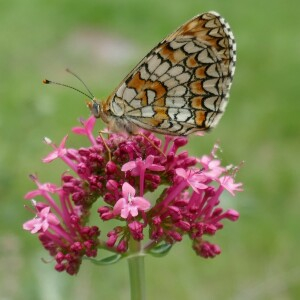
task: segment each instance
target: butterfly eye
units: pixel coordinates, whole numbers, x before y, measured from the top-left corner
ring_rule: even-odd
[[[101,109],[100,105],[97,101],[93,100],[91,102],[90,100],[87,104],[88,107],[95,118],[99,118],[101,114]]]

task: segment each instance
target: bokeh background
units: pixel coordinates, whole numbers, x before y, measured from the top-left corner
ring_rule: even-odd
[[[40,260],[48,257],[35,237],[22,230],[22,223],[33,216],[23,208],[23,195],[34,187],[27,175],[36,171],[42,181],[59,182],[59,174],[66,168],[59,162],[44,166],[40,160],[51,150],[41,142],[44,135],[57,142],[76,125],[79,117],[89,117],[82,95],[60,87],[44,86],[40,83],[44,77],[81,88],[80,83],[63,70],[68,67],[77,72],[99,98],[106,97],[145,54],[164,37],[184,22],[199,13],[214,9],[222,14],[230,24],[235,35],[238,49],[237,67],[228,108],[217,129],[203,138],[192,137],[190,152],[196,156],[209,152],[216,140],[220,141],[223,150],[221,156],[225,164],[246,162],[236,178],[244,183],[245,191],[234,198],[225,198],[226,205],[238,210],[242,216],[237,223],[226,222],[224,229],[212,239],[222,247],[223,254],[212,260],[205,260],[195,256],[188,240],[175,246],[167,257],[161,258],[146,257],[147,299],[273,299],[277,300],[300,299],[300,204],[299,138],[300,94],[299,72],[300,66],[300,4],[298,0],[277,1],[197,0],[152,1],[122,0],[69,0],[1,0],[0,5],[0,238],[0,299],[44,300],[77,299],[129,299],[129,280],[126,260],[108,267],[98,267],[86,262],[77,276],[73,277],[55,272],[53,263],[45,264]],[[69,145],[77,146],[83,144],[81,139],[70,137]]]

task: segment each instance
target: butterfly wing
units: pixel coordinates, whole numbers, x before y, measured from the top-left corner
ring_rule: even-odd
[[[112,95],[108,99],[106,103],[109,107],[112,115],[116,117],[145,129],[160,133],[172,135],[186,135],[196,131],[207,130],[217,124],[224,111],[228,101],[228,95],[235,67],[236,55],[236,47],[233,35],[229,26],[221,16],[214,12],[208,12],[195,17],[180,27],[155,47],[128,75]]]

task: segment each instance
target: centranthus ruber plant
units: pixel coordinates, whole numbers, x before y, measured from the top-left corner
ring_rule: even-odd
[[[55,269],[60,272],[64,271],[73,276],[78,272],[83,259],[88,259],[97,264],[113,263],[122,258],[128,258],[130,268],[132,288],[143,289],[143,258],[145,254],[161,256],[167,253],[173,245],[181,241],[185,235],[191,240],[192,248],[199,257],[212,258],[221,253],[220,247],[216,244],[209,242],[209,237],[215,235],[218,230],[222,229],[224,220],[236,221],[240,215],[233,209],[224,210],[221,205],[221,195],[225,190],[234,196],[236,191],[242,191],[242,183],[236,183],[234,178],[238,168],[232,166],[223,167],[216,154],[218,148],[216,144],[210,154],[199,157],[189,156],[187,151],[179,149],[188,143],[188,138],[164,136],[158,139],[152,132],[143,131],[137,135],[129,136],[107,133],[96,136],[93,133],[95,118],[91,117],[85,121],[81,121],[82,126],[73,128],[73,133],[87,136],[90,145],[79,149],[67,148],[67,135],[58,146],[45,137],[45,141],[53,150],[42,162],[49,163],[56,159],[62,160],[67,166],[68,170],[61,175],[61,186],[40,182],[37,175],[30,176],[38,188],[24,195],[26,199],[32,199],[33,208],[25,206],[35,214],[34,218],[24,223],[23,228],[37,235],[43,246],[55,260]],[[89,217],[92,211],[96,209],[100,219],[94,224],[89,224]],[[101,229],[101,223],[114,221],[110,230],[105,234]],[[113,255],[104,256],[107,252],[101,250],[109,250]]]

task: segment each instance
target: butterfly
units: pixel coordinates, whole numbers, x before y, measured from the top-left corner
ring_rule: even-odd
[[[137,134],[140,128],[167,135],[187,135],[199,131],[206,131],[216,126],[224,111],[228,102],[229,92],[235,70],[236,56],[236,44],[230,26],[217,12],[207,12],[196,16],[181,26],[168,36],[149,52],[125,78],[110,96],[106,100],[98,101],[94,96],[87,105],[94,117],[100,118],[107,124],[110,131],[115,132],[125,132],[129,134]],[[46,79],[43,83],[50,83]],[[77,75],[73,74],[80,80]]]

